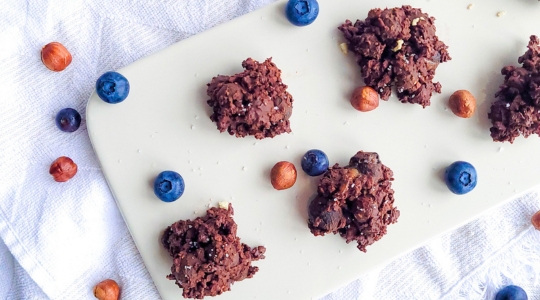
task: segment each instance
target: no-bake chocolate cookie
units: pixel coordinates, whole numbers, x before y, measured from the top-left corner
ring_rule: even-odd
[[[435,18],[429,16],[421,11],[410,6],[402,6],[401,8],[383,9],[374,9],[370,11],[365,21],[357,20],[354,24],[347,19],[339,28],[343,33],[350,51],[354,53],[366,85],[375,89],[383,100],[387,100],[391,94],[393,85],[396,87],[399,100],[404,103],[416,103],[425,107],[430,105],[430,99],[433,92],[441,93],[441,84],[432,82],[438,64],[451,59],[447,51],[447,46],[437,38],[434,22]]]
[[[520,135],[527,137],[532,134],[540,134],[540,49],[539,45],[540,41],[538,37],[533,35],[530,39],[526,53],[517,60],[523,67],[507,66],[500,71],[505,77],[499,91],[495,94],[496,100],[492,103],[491,110],[488,114],[489,119],[491,119],[492,127],[490,128],[491,136],[494,141],[513,143],[514,139]]]
[[[206,296],[215,296],[230,290],[231,285],[236,281],[240,281],[246,278],[251,278],[258,271],[258,267],[251,266],[251,262],[264,258],[265,247],[261,246],[252,248],[240,242],[240,238],[236,236],[238,226],[232,218],[233,212],[232,204],[228,204],[228,208],[209,208],[204,217],[199,217],[193,220],[182,220],[174,223],[164,231],[161,241],[173,259],[173,264],[171,268],[171,274],[166,277],[175,281],[177,285],[183,289],[183,297],[201,299]]]
[[[215,122],[220,132],[227,130],[229,134],[241,137],[252,135],[259,139],[275,136],[285,132],[291,132],[289,119],[292,113],[293,98],[287,91],[287,86],[281,80],[281,72],[271,60],[271,57],[262,63],[249,58],[242,63],[245,71],[236,75],[226,76],[221,75],[213,78],[208,85],[207,94],[210,98],[206,103],[214,109],[210,119]]]
[[[377,153],[361,151],[351,158],[348,166],[341,167],[337,164],[330,168],[323,176],[318,185],[318,196],[309,204],[309,218],[308,225],[311,231],[315,236],[324,235],[328,233],[340,234],[347,242],[356,241],[358,249],[366,253],[367,246],[382,238],[387,233],[387,225],[397,222],[400,212],[393,206],[394,200],[394,192],[391,187],[393,172],[379,161],[379,157]]]

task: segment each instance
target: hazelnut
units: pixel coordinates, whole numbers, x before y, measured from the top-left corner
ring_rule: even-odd
[[[73,161],[73,160],[68,157],[63,156],[58,158],[51,164],[49,172],[53,177],[55,181],[59,182],[63,182],[67,181],[73,177],[74,177],[77,172],[77,165]]]
[[[41,51],[41,59],[44,65],[50,70],[58,72],[63,70],[71,63],[72,57],[70,53],[61,43],[55,42],[51,42],[43,47]]]
[[[531,218],[531,223],[534,227],[536,230],[540,230],[540,211],[537,211]]]
[[[93,292],[95,297],[100,300],[115,300],[119,299],[120,289],[118,285],[114,280],[110,279],[105,279],[107,280],[102,281],[95,286]]]
[[[449,99],[449,106],[453,113],[458,116],[464,118],[470,118],[474,113],[476,109],[476,100],[474,96],[470,92],[466,90],[458,90],[451,95]]]
[[[378,107],[379,103],[379,96],[377,92],[372,88],[368,86],[364,86],[358,88],[354,91],[350,101],[353,107],[358,110],[363,112],[367,112],[373,110]]]
[[[271,171],[271,182],[273,187],[277,190],[282,190],[287,189],[291,187],[295,184],[297,176],[297,172],[295,166],[291,163],[286,161],[282,161],[275,164]]]

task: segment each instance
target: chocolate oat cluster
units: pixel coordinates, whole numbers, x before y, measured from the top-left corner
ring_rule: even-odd
[[[240,242],[240,238],[236,236],[238,226],[232,218],[233,212],[232,204],[228,204],[228,209],[220,208],[211,208],[207,211],[206,216],[200,217],[193,220],[182,220],[174,223],[166,229],[162,237],[162,244],[173,258],[173,264],[171,268],[171,274],[166,277],[175,281],[177,285],[183,289],[183,297],[201,299],[206,296],[215,296],[230,290],[231,285],[236,281],[240,281],[246,278],[251,278],[258,271],[258,267],[251,266],[251,262],[264,258],[265,247],[260,246],[252,248]]]
[[[366,253],[367,246],[382,238],[387,233],[387,225],[397,222],[400,212],[393,206],[394,200],[394,191],[390,188],[393,174],[391,170],[380,162],[379,157],[377,153],[361,151],[351,158],[348,166],[341,167],[337,164],[330,168],[323,176],[318,186],[318,195],[311,203],[309,207],[309,220],[308,225],[311,231],[315,236],[324,235],[328,233],[340,234],[347,242],[356,241],[358,249]]]
[[[505,77],[504,82],[495,96],[497,100],[492,103],[491,110],[488,116],[492,121],[491,136],[494,141],[513,143],[514,139],[520,135],[527,137],[532,134],[540,134],[540,49],[539,45],[540,41],[539,37],[532,35],[530,39],[526,53],[517,60],[523,67],[507,66],[500,71]]]
[[[365,21],[358,20],[353,24],[348,19],[339,28],[343,33],[350,51],[354,53],[366,85],[375,89],[384,101],[391,96],[392,86],[396,87],[399,100],[404,103],[416,103],[425,107],[430,105],[430,99],[433,92],[441,93],[441,84],[432,82],[438,65],[451,59],[447,51],[447,46],[437,37],[434,23],[435,19],[410,6],[402,6],[401,8],[383,9],[372,9]]]
[[[239,137],[251,135],[258,139],[271,138],[282,133],[291,132],[289,119],[292,113],[292,96],[286,91],[287,87],[281,80],[281,72],[271,60],[271,57],[262,63],[249,58],[242,63],[246,71],[229,77],[221,75],[213,78],[208,85],[207,94],[211,98],[206,102],[213,108],[213,113],[210,118],[217,124],[217,128],[222,132],[226,130],[232,135]]]

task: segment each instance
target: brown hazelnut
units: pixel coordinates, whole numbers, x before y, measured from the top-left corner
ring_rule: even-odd
[[[49,172],[53,177],[55,181],[59,182],[63,182],[67,181],[73,177],[74,177],[77,172],[77,165],[73,161],[73,160],[68,157],[63,156],[58,158],[51,164]]]
[[[61,43],[55,42],[51,42],[43,47],[41,51],[41,59],[44,65],[50,70],[58,72],[63,70],[71,63],[72,57],[70,53]]]
[[[297,176],[297,172],[295,166],[291,163],[286,161],[282,161],[275,164],[271,171],[271,182],[273,187],[277,190],[282,190],[287,189],[291,187],[295,184]]]
[[[105,279],[107,280],[102,281],[95,286],[93,292],[95,297],[100,300],[115,300],[119,299],[120,289],[118,285],[114,280],[110,279]]]
[[[540,230],[540,211],[537,211],[531,218],[531,223],[534,227],[536,230]]]
[[[368,86],[363,86],[356,89],[353,93],[350,101],[352,105],[355,109],[363,112],[367,112],[373,110],[378,107],[379,103],[379,96],[377,92],[372,88]]]
[[[466,118],[470,118],[474,113],[476,109],[476,100],[474,96],[470,92],[466,90],[458,90],[451,95],[449,99],[449,106],[453,113],[459,117]]]

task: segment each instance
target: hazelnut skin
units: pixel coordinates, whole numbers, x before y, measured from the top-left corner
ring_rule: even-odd
[[[115,300],[119,299],[120,289],[118,285],[114,280],[110,279],[105,279],[107,280],[102,281],[95,286],[93,292],[95,297],[100,300]]]
[[[531,218],[531,223],[534,227],[536,230],[540,230],[540,211],[537,211]]]
[[[470,92],[466,90],[458,90],[451,95],[449,99],[449,106],[453,113],[457,116],[463,118],[470,118],[474,113],[476,109],[476,100],[474,96]]]
[[[44,65],[49,69],[53,71],[58,72],[63,70],[72,62],[72,57],[70,53],[61,43],[55,42],[51,42],[43,47],[41,51],[41,59]]]
[[[282,161],[275,164],[271,171],[270,178],[271,176],[271,183],[273,187],[277,190],[282,190],[287,189],[291,187],[295,184],[297,176],[297,171],[295,167],[292,163],[286,161]]]
[[[51,164],[49,172],[53,177],[54,180],[58,182],[63,182],[67,181],[73,177],[74,177],[77,172],[77,165],[73,161],[73,160],[68,157],[63,156],[58,158]]]
[[[377,92],[372,88],[368,86],[363,86],[358,88],[354,91],[350,100],[352,106],[357,110],[363,112],[367,112],[373,110],[377,108],[379,104],[379,96]]]

